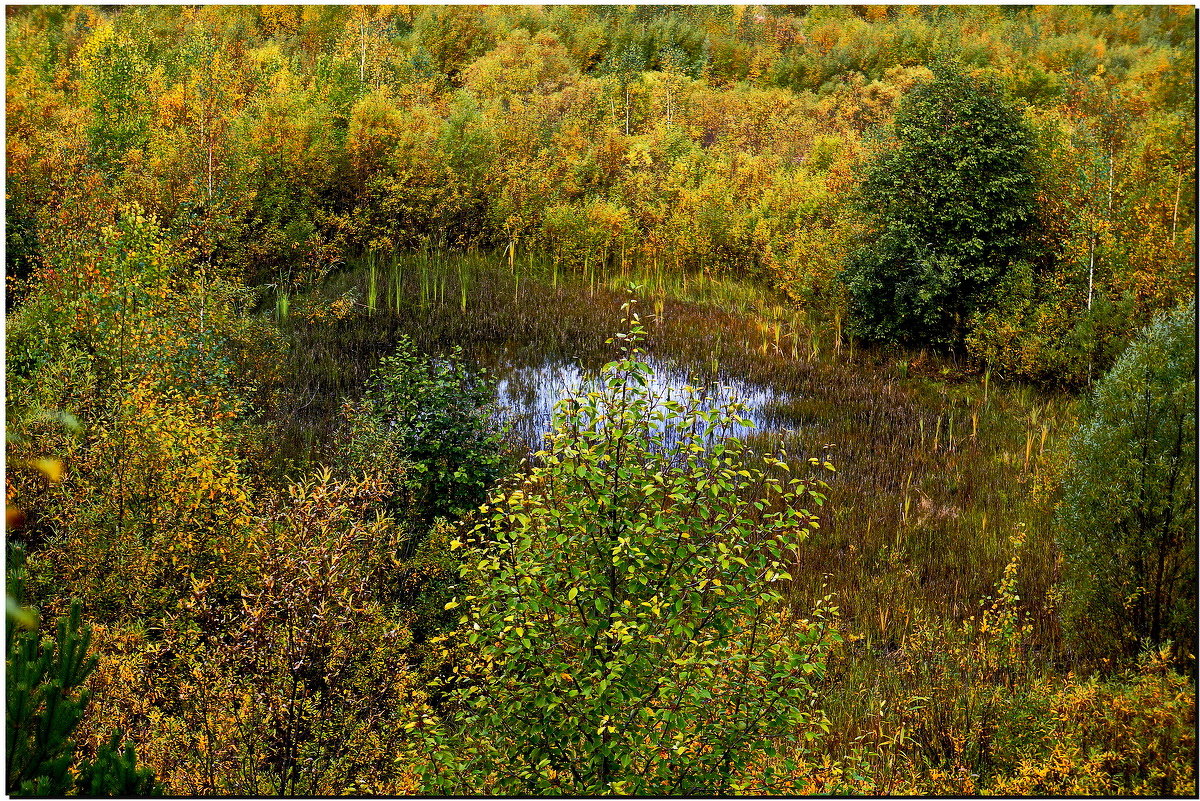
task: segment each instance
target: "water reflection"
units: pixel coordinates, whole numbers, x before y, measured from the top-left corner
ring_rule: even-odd
[[[532,364],[515,364],[502,359],[489,365],[489,371],[498,379],[497,394],[502,416],[512,427],[515,434],[532,447],[540,447],[544,435],[550,431],[555,404],[584,385],[588,378],[597,375],[598,367],[583,368],[576,360],[546,359]],[[649,387],[652,396],[659,401],[658,410],[668,401],[684,402],[690,395],[701,398],[700,406],[710,410],[732,401],[741,401],[747,407],[738,414],[753,425],[731,425],[726,435],[742,438],[752,433],[787,427],[792,421],[773,411],[785,396],[772,388],[722,376],[714,386],[710,376],[706,379],[691,375],[687,371],[651,358],[646,358],[654,370]]]

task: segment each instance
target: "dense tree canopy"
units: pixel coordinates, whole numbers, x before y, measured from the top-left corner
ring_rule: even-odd
[[[960,344],[1004,374],[1069,385],[1084,384],[1111,364],[1131,332],[1185,296],[1194,279],[1193,19],[1170,8],[1084,9],[609,7],[595,11],[568,7],[214,7],[14,9],[9,18],[8,152],[10,267],[26,276],[61,249],[57,241],[112,215],[114,199],[133,193],[187,248],[255,282],[307,282],[360,248],[411,248],[425,242],[543,250],[571,267],[649,265],[763,278],[821,317],[848,319],[868,338]],[[950,54],[958,66],[929,82],[937,54]],[[847,202],[861,182],[865,215]],[[848,265],[851,306],[836,275]]]
[[[953,66],[937,65],[933,80],[916,85],[897,105],[893,140],[868,169],[861,188],[861,204],[870,221],[864,235],[869,241],[852,255],[845,273],[851,296],[850,314],[856,328],[870,339],[960,344],[971,314],[988,305],[991,291],[1020,253],[1033,215],[1034,181],[1028,162],[1033,140],[1017,109],[994,86],[982,85]]]

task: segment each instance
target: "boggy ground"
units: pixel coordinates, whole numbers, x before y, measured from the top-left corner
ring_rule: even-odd
[[[575,359],[586,369],[596,368],[615,353],[606,342],[620,327],[627,282],[641,285],[640,313],[648,331],[646,348],[658,362],[682,366],[700,381],[736,381],[771,389],[768,411],[793,431],[757,434],[782,443],[799,460],[828,449],[837,468],[821,535],[809,541],[796,600],[803,605],[824,581],[837,594],[844,615],[880,648],[894,648],[909,621],[926,613],[961,619],[976,613],[1009,559],[1007,542],[1020,522],[1029,528],[1021,578],[1022,597],[1035,609],[1054,580],[1052,549],[1046,529],[1047,487],[1061,439],[1073,426],[1074,400],[974,375],[949,358],[924,351],[856,348],[849,338],[784,310],[774,296],[731,280],[696,275],[687,286],[676,276],[672,286],[654,282],[655,276],[614,274],[604,278],[554,271],[548,265],[479,256],[434,254],[390,260],[367,259],[328,279],[318,291],[323,301],[293,302],[288,314],[293,334],[291,408],[278,417],[291,421],[290,437],[297,446],[320,437],[336,400],[361,388],[377,360],[405,333],[429,353],[458,346],[502,379],[510,367],[534,365],[545,359]],[[304,317],[304,308],[329,308],[339,297],[348,300],[343,318],[316,325]],[[1038,631],[1048,646],[1055,640],[1052,622],[1042,618]]]
[[[979,614],[1012,556],[1009,540],[1023,523],[1027,529],[1016,594],[1035,627],[1032,644],[1046,660],[1061,657],[1055,608],[1046,598],[1057,576],[1047,512],[1059,445],[1074,423],[1074,401],[971,373],[952,359],[924,351],[856,348],[849,337],[783,309],[777,298],[751,285],[721,278],[614,274],[599,279],[527,260],[444,254],[385,259],[367,258],[328,278],[311,301],[292,301],[287,315],[293,335],[293,388],[278,419],[288,420],[294,450],[324,437],[336,400],[360,388],[376,362],[405,333],[429,353],[459,346],[501,378],[507,369],[550,359],[574,359],[590,370],[614,355],[606,340],[622,327],[620,307],[630,282],[641,285],[640,312],[648,332],[647,348],[657,361],[680,365],[702,381],[732,379],[772,389],[771,414],[786,422],[791,432],[762,431],[753,438],[784,445],[798,462],[827,449],[836,466],[820,531],[804,548],[792,596],[799,611],[831,592],[840,607],[857,671],[889,670],[886,658],[930,621],[957,623]],[[843,726],[848,738],[861,727],[866,699],[847,697]],[[346,313],[323,324],[305,317],[305,309],[335,308],[340,297]]]

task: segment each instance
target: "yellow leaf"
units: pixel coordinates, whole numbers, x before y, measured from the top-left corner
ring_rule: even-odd
[[[64,470],[63,462],[59,459],[55,458],[41,458],[30,460],[27,464],[43,473],[50,482],[57,483],[61,481]]]

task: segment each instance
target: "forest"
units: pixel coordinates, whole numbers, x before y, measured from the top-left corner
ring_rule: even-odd
[[[1196,796],[1197,660],[1196,10],[1190,6],[469,6],[8,6],[5,10],[6,791],[12,796],[636,795]]]

